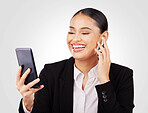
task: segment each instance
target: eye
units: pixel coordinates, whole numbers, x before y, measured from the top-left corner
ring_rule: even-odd
[[[68,32],[68,34],[74,34],[74,32]]]
[[[91,33],[82,33],[83,35],[87,35]]]

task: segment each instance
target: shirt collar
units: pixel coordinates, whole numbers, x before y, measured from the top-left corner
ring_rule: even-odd
[[[77,76],[83,72],[80,72],[76,67],[74,63],[74,80],[76,80]]]
[[[88,73],[89,78],[93,78],[97,77],[98,69],[98,64],[94,66]]]
[[[98,68],[98,64],[94,66],[88,73],[89,78],[92,78],[97,77]],[[77,78],[79,74],[83,74],[83,73],[79,71],[80,70],[76,68],[75,63],[74,65],[74,80],[76,80],[76,78]],[[93,75],[93,73],[94,73],[94,74]]]

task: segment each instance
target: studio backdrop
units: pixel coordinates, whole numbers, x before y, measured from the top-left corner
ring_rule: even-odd
[[[37,69],[38,75],[46,63],[51,63],[59,61],[65,59],[69,58],[71,55],[68,49],[66,40],[67,34],[69,27],[69,23],[71,18],[75,12],[83,8],[90,7],[95,8],[103,12],[106,16],[108,20],[109,26],[109,38],[107,42],[110,50],[111,57],[111,61],[131,68],[134,72],[134,94],[135,92],[134,100],[135,106],[134,113],[148,113],[147,107],[148,109],[147,98],[148,92],[147,88],[148,84],[148,38],[147,33],[148,21],[148,9],[146,0],[81,0],[1,0],[0,3],[0,84],[1,88],[0,97],[0,111],[3,113],[17,113],[20,100],[22,96],[19,93],[16,88],[16,74],[18,70],[18,64],[15,52],[15,48],[22,47],[31,47],[34,53],[35,62]]]

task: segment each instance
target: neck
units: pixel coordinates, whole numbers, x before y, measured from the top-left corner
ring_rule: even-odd
[[[85,75],[89,74],[88,73],[91,69],[92,68],[96,65],[97,65],[98,61],[98,57],[95,55],[85,60],[81,60],[75,59],[75,64],[78,69]]]

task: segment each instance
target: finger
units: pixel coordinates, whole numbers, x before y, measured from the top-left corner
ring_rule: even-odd
[[[16,86],[20,80],[21,76],[22,66],[20,66],[18,72],[16,76]]]
[[[106,59],[106,52],[104,47],[98,42],[98,45],[102,54],[101,53],[103,60]],[[103,45],[103,40],[102,43]]]
[[[26,78],[31,71],[31,69],[29,67],[22,76],[20,80],[20,84],[24,84]]]
[[[34,80],[26,85],[27,88],[29,89],[40,81],[40,79],[38,78]]]
[[[99,56],[99,61],[102,61],[103,55],[102,57],[102,52],[101,52],[97,49],[95,49],[95,50]],[[98,41],[98,47],[100,47],[100,43]]]
[[[110,58],[110,54],[108,46],[105,39],[104,38],[104,43],[105,41],[104,46],[106,49],[107,58]]]
[[[32,95],[34,93],[35,93],[40,90],[45,86],[43,85],[41,85],[40,88],[36,89],[35,88],[31,88],[26,92],[23,94],[23,97],[26,97]]]
[[[45,85],[40,85],[40,88],[31,88],[30,90],[34,93],[35,93],[45,87],[43,86]]]
[[[96,48],[98,49],[101,54],[102,52],[100,48],[101,45],[98,41],[97,43],[98,47]]]
[[[100,45],[100,48],[102,52],[104,60],[106,60],[106,56],[107,52],[106,54],[106,48],[104,46],[105,41],[102,39],[102,45]]]
[[[95,49],[95,50],[97,53],[99,57],[99,62],[103,60],[103,58],[102,54],[99,50]]]
[[[31,82],[26,85],[22,84],[24,85],[20,84],[17,86],[20,87],[22,87],[20,91],[21,93],[22,94],[27,91],[29,91],[29,88],[30,90],[32,86],[33,86],[40,81],[38,78],[36,79],[35,80]],[[19,88],[19,89],[20,89],[21,88]]]

